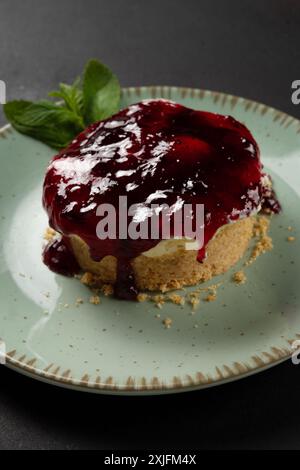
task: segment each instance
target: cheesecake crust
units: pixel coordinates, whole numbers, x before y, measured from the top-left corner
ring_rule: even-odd
[[[244,254],[253,235],[254,226],[256,221],[256,217],[247,217],[236,222],[225,225],[218,231],[214,238],[210,240],[206,247],[207,258],[201,263],[197,261],[197,251],[180,248],[174,252],[152,257],[141,255],[132,260],[132,264],[136,285],[139,290],[160,291],[164,292],[207,281],[214,276],[224,273],[236,263]],[[88,246],[83,240],[76,236],[71,236],[71,245],[76,258],[81,268],[86,272],[91,274],[91,283],[96,287],[106,284],[114,284],[116,280],[117,260],[114,256],[106,256],[99,262],[94,261],[90,256]]]

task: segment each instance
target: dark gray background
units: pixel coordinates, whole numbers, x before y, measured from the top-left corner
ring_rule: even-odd
[[[41,98],[60,81],[70,81],[79,73],[88,58],[98,57],[113,69],[124,86],[157,84],[191,86],[228,92],[261,101],[300,117],[300,108],[291,103],[291,82],[300,77],[300,4],[295,0],[245,0],[179,0],[26,0],[0,0],[0,78],[7,83],[8,98]],[[200,392],[167,397],[128,398],[96,396],[64,390],[33,381],[2,367],[0,371],[0,448],[89,449],[180,448],[300,448],[300,415],[298,405],[300,386],[300,369],[286,363],[266,372],[238,382]]]

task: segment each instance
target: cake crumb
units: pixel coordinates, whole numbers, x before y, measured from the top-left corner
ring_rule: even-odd
[[[178,305],[184,305],[185,301],[184,297],[180,296],[182,295],[175,294],[172,294],[168,295],[168,300],[169,300],[175,304]]]
[[[151,300],[155,303],[158,308],[162,308],[162,307],[165,302],[165,297],[163,295],[157,294],[159,295],[156,295],[152,297],[151,296]]]
[[[168,318],[165,318],[162,322],[166,328],[170,328],[173,322],[173,321],[170,317],[166,317]]]
[[[243,271],[239,271],[235,273],[234,272],[233,278],[234,282],[236,282],[238,284],[244,284],[246,282],[247,278],[244,272]]]
[[[113,286],[110,284],[104,284],[101,288],[101,292],[105,295],[103,296],[108,296],[112,295],[114,290],[113,291]]]
[[[263,236],[257,243],[253,249],[252,254],[250,258],[247,263],[248,264],[252,264],[258,257],[259,256],[267,251],[271,251],[273,247],[273,245],[271,237],[267,236]]]
[[[257,236],[262,236],[267,235],[269,228],[270,222],[268,218],[261,216],[259,216],[256,220],[256,222],[254,228],[254,234]]]
[[[192,306],[192,307],[194,311],[199,304],[200,302],[200,295],[198,291],[193,291],[188,294],[188,301]]]
[[[252,251],[251,255],[249,259],[245,264],[247,266],[251,265],[260,255],[264,253],[273,249],[273,245],[272,238],[267,235],[269,227],[270,221],[265,217],[258,217],[253,232],[255,237],[257,237],[260,239],[256,243]]]
[[[143,293],[139,293],[137,296],[138,303],[139,302],[146,302],[144,301],[148,300],[149,296],[147,294]]]
[[[87,272],[86,272],[81,276],[80,281],[81,283],[87,285],[87,286],[91,286],[93,283],[93,275],[91,273]]]
[[[197,309],[195,308],[199,305],[200,301],[199,298],[192,297],[194,298],[190,298],[189,301],[193,308],[193,309]]]
[[[51,229],[53,228],[48,227],[45,232],[43,237],[46,241],[50,241],[54,238],[56,234],[55,230]]]
[[[196,292],[210,292],[217,293],[217,289],[224,283],[222,282],[218,282],[220,283],[209,285],[211,286],[203,287],[198,288]]]
[[[76,304],[79,305],[79,304],[83,304],[83,302],[84,302],[82,298],[78,297],[76,300]]]
[[[213,292],[209,294],[208,295],[205,299],[205,301],[210,302],[211,302],[216,300],[217,296],[215,292]]]
[[[293,231],[293,227],[292,226],[288,226],[287,229],[289,231]]]
[[[100,304],[100,297],[97,295],[93,296],[91,296],[89,300],[90,303],[96,305]]]
[[[289,242],[293,242],[297,239],[293,236],[289,236],[288,238],[287,236],[287,241]]]
[[[163,284],[159,286],[160,289],[162,293],[164,293],[168,291],[168,287],[167,284]]]

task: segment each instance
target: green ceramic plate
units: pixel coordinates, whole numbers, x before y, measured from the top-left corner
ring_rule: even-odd
[[[165,304],[161,310],[151,303],[132,303],[103,297],[101,304],[96,306],[89,303],[90,292],[76,280],[54,275],[41,262],[42,238],[48,220],[41,206],[41,188],[44,172],[53,150],[6,127],[0,132],[0,335],[6,347],[6,364],[18,371],[53,384],[94,392],[138,394],[170,393],[216,385],[260,371],[290,357],[293,341],[300,337],[300,225],[299,210],[300,182],[300,122],[292,117],[261,104],[241,98],[214,92],[192,89],[169,87],[147,87],[123,89],[123,106],[148,98],[165,97],[195,108],[232,115],[247,124],[260,145],[263,163],[273,177],[277,193],[283,208],[282,214],[273,218],[271,229],[275,250],[262,256],[245,271],[248,279],[245,285],[238,286],[230,281],[233,271],[215,279],[224,281],[214,302],[203,302],[193,315],[190,305],[179,307],[173,304]],[[173,319],[172,327],[165,330],[161,321],[167,316]],[[75,305],[78,296],[86,301],[79,306]],[[287,236],[296,236],[294,243],[287,242]],[[293,232],[288,232],[287,226],[293,226]]]

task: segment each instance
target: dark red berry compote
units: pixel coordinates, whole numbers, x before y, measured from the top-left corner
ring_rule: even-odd
[[[198,254],[199,263],[205,258],[205,246],[221,226],[258,212],[264,205],[273,212],[278,212],[279,204],[266,183],[268,177],[263,173],[258,145],[248,129],[232,117],[194,110],[166,100],[147,100],[130,106],[108,119],[91,125],[74,140],[68,147],[53,158],[48,168],[44,182],[43,203],[49,217],[50,226],[62,235],[62,240],[45,248],[44,262],[55,272],[73,275],[79,268],[73,256],[68,236],[77,235],[88,245],[91,257],[97,262],[107,255],[113,255],[118,260],[117,277],[115,288],[116,297],[129,299],[137,296],[131,260],[156,245],[161,239],[125,239],[118,236],[114,239],[101,240],[97,237],[96,228],[99,218],[96,213],[98,205],[111,204],[119,211],[119,196],[127,196],[127,205],[137,204],[146,211],[150,204],[166,204],[171,207],[177,204],[204,204],[205,224],[204,245]]]

